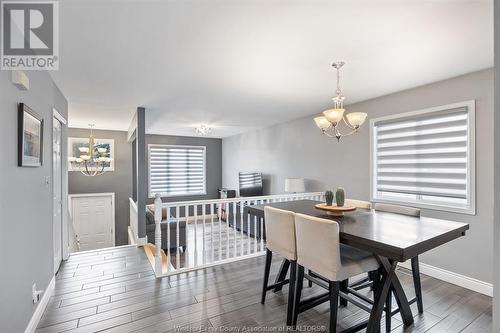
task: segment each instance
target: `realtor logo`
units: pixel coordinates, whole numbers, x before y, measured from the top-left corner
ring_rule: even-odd
[[[1,1],[1,52],[0,57],[2,70],[57,70],[59,61],[58,1],[38,1],[10,0],[8,1]]]

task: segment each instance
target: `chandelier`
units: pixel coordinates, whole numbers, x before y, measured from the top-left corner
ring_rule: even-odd
[[[340,142],[341,137],[350,135],[356,133],[367,117],[367,114],[362,112],[354,112],[346,114],[345,113],[344,103],[345,97],[342,93],[340,86],[340,70],[344,65],[346,63],[341,61],[331,64],[336,69],[337,81],[336,96],[332,98],[334,104],[333,108],[323,111],[323,116],[314,117],[314,120],[317,126],[321,130],[322,134],[332,138],[336,138]],[[342,133],[339,128],[342,121],[348,129],[348,133]]]
[[[101,175],[106,172],[105,168],[114,160],[109,157],[110,151],[106,146],[100,144],[96,144],[93,134],[93,124],[89,124],[90,130],[90,134],[88,144],[87,146],[78,147],[78,149],[80,156],[76,158],[74,157],[70,158],[70,162],[73,168],[79,170],[83,175],[88,176],[96,176]]]
[[[211,133],[211,128],[208,126],[204,124],[202,124],[194,129],[197,135],[200,136],[205,136]]]

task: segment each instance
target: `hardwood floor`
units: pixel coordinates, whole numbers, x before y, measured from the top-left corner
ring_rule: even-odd
[[[279,293],[269,292],[264,306],[259,303],[263,271],[264,257],[249,259],[234,263],[156,280],[143,249],[132,247],[123,247],[73,255],[62,266],[57,276],[55,291],[43,316],[36,332],[181,332],[209,330],[225,332],[237,332],[235,328],[264,327],[261,331],[274,331],[285,323],[287,286]],[[404,329],[397,315],[393,320],[393,332],[492,332],[491,310],[492,306],[491,298],[423,275],[422,280],[425,314],[416,316],[416,305],[411,307],[415,316],[415,326]],[[306,325],[312,325],[318,328],[327,328],[328,318],[328,304],[323,304],[300,315],[298,324],[301,330],[306,330]],[[368,314],[352,305],[339,309],[338,329],[346,328],[367,318]],[[398,273],[409,298],[414,296],[411,276],[402,268]],[[303,297],[322,292],[318,287],[304,288]],[[279,267],[280,259],[275,257],[271,270],[273,279]]]

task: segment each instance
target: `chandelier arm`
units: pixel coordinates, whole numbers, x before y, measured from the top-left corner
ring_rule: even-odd
[[[326,130],[321,131],[324,132],[321,134],[325,135],[330,138],[334,138],[337,136],[329,134]]]
[[[356,131],[358,129],[355,127],[351,126],[347,120],[346,119],[345,115],[343,115],[342,119],[346,126],[348,127],[352,130]]]

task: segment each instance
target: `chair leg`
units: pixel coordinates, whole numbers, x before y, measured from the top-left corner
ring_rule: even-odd
[[[296,327],[298,317],[301,294],[303,286],[304,272],[304,267],[300,265],[297,265],[297,272],[295,290],[294,301],[293,314],[292,325]]]
[[[349,282],[346,278],[346,280],[340,282],[340,291],[341,291],[346,294],[348,293],[348,288]],[[340,306],[347,306],[348,304],[348,303],[347,299],[340,297]]]
[[[311,288],[313,284],[312,281],[308,280],[308,287]],[[308,275],[311,276],[311,272],[312,274],[311,270],[308,270]]]
[[[386,332],[390,332],[391,331],[391,327],[392,315],[391,316],[392,310],[392,292],[393,291],[389,290],[386,300],[385,310],[386,320]]]
[[[336,333],[337,316],[339,299],[338,301],[339,295],[339,282],[331,282],[329,283],[330,305],[330,327],[329,332],[332,333]]]
[[[286,322],[288,326],[292,325],[293,321],[294,307],[294,297],[295,293],[296,277],[297,264],[296,261],[290,261],[290,272],[288,297],[287,312],[287,318]]]
[[[415,295],[416,293],[418,311],[419,313],[423,313],[423,302],[421,284],[420,274],[419,267],[419,261],[418,256],[411,259],[412,272],[415,290]]]
[[[269,277],[271,264],[272,258],[272,252],[268,249],[266,249],[266,254],[265,267],[262,292],[261,300],[261,304],[264,304],[265,302],[266,295]]]

